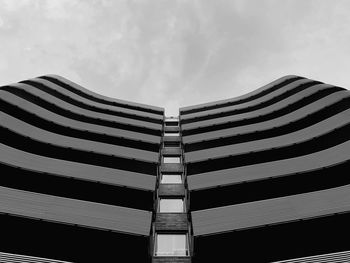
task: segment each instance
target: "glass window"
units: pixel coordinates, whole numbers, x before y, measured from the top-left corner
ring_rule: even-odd
[[[166,163],[180,163],[181,161],[180,157],[163,157],[163,162]]]
[[[181,174],[162,174],[161,183],[164,184],[181,184],[182,182],[182,178]]]
[[[184,200],[182,199],[165,199],[161,198],[159,201],[159,212],[164,213],[183,213],[184,211]]]
[[[178,132],[164,132],[164,136],[180,136],[180,133]]]
[[[156,235],[155,254],[157,256],[187,256],[188,254],[187,234],[158,234]]]

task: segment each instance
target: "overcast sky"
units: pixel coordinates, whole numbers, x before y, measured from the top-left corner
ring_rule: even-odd
[[[45,74],[58,74],[96,92],[112,97],[165,107],[168,115],[177,115],[179,107],[238,96],[255,89],[287,74],[300,75],[350,89],[350,0],[177,0],[38,0],[0,0],[0,86]]]

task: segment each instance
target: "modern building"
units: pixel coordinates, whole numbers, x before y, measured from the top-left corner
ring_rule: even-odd
[[[48,75],[0,87],[1,126],[0,163],[0,262],[193,262],[350,262],[350,226],[350,92],[342,88],[296,76],[286,76],[250,93],[236,98],[181,108],[177,117],[166,117],[162,108],[109,98],[92,92],[60,76]]]

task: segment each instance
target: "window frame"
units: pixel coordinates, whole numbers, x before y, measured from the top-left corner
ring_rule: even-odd
[[[153,251],[154,256],[161,257],[185,257],[189,256],[189,238],[188,233],[180,233],[167,232],[163,233],[155,233],[154,244],[154,253]],[[157,251],[159,247],[158,244],[159,243],[158,236],[176,236],[176,235],[185,237],[184,250],[183,249],[184,253],[183,255],[176,254],[172,252],[172,254],[169,253],[171,252],[167,252],[170,254],[159,254],[158,255],[159,251]]]
[[[183,184],[183,177],[182,173],[170,174],[172,173],[162,173],[161,176],[160,180],[160,184],[179,184]],[[164,176],[170,176],[168,177],[175,176],[178,178],[180,178],[180,182],[166,182],[164,183],[163,180]]]
[[[167,197],[161,197],[158,199],[158,203],[157,212],[160,213],[186,213],[186,209],[185,198],[173,197],[175,198],[169,197],[171,198]],[[181,210],[183,211],[161,211],[161,206],[162,200],[181,200],[182,202],[182,208]]]
[[[179,137],[180,136],[180,132],[175,132],[165,131],[164,133],[164,137]]]
[[[170,155],[168,156],[163,156],[162,159],[162,163],[165,164],[181,164],[182,162],[181,156],[180,155],[176,155],[170,156]],[[176,159],[177,160],[179,161],[177,163],[177,161],[175,162],[175,157]],[[174,160],[174,161],[170,161],[170,163],[169,160]],[[166,161],[167,159],[168,161]]]

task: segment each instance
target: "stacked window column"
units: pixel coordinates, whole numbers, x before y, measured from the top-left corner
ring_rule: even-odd
[[[181,132],[178,118],[171,117],[165,118],[163,131],[162,146],[160,152],[160,162],[155,195],[155,206],[153,228],[153,252],[152,262],[191,262],[191,240],[190,236],[191,230],[190,217],[188,212],[189,206],[189,198],[187,188],[186,176],[183,161],[183,152],[181,140]]]

